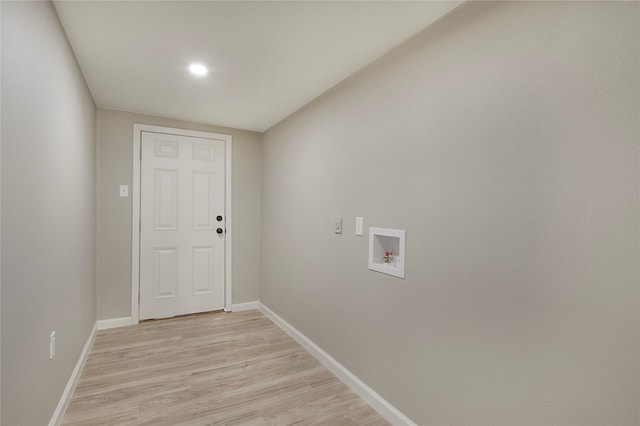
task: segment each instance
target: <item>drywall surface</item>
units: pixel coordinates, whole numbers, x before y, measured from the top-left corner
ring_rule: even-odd
[[[233,235],[232,256],[233,304],[258,300],[260,265],[261,137],[259,133],[212,126],[107,109],[98,108],[97,131],[98,161],[98,246],[97,251],[98,319],[107,319],[129,317],[131,307],[131,239],[132,197],[120,198],[119,185],[128,185],[132,189],[133,139],[133,124],[143,124],[227,134],[232,135],[232,195]]]
[[[638,108],[640,104],[638,3],[593,2],[471,2],[265,133],[263,139],[262,302],[307,336],[419,425],[442,424],[633,425],[639,423],[638,319],[639,187]],[[406,280],[367,270],[367,237],[354,236],[355,216],[364,216],[365,227],[406,229]],[[343,234],[333,234],[333,215],[343,215]]]
[[[96,109],[51,2],[2,2],[2,228],[1,246],[2,254],[2,425],[43,425],[48,424],[95,322],[96,317],[95,266],[95,127]],[[56,330],[56,354],[49,360],[49,334]]]

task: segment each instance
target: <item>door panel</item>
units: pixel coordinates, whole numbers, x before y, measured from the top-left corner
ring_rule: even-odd
[[[194,217],[193,221],[194,229],[212,229],[214,221],[214,214],[213,210],[215,205],[213,197],[214,179],[214,174],[211,172],[193,172],[193,211]]]
[[[193,247],[193,294],[204,294],[213,292],[214,287],[213,284],[214,272],[213,268],[214,264],[214,248],[210,246],[208,247]]]
[[[175,298],[177,294],[178,276],[178,248],[167,248],[165,249],[153,249],[154,254],[153,275],[154,298],[166,298],[171,297]]]
[[[224,285],[225,233],[216,233],[217,228],[224,228],[224,219],[218,223],[215,217],[225,215],[225,142],[220,140],[142,132],[141,189],[140,276],[140,319],[160,318],[224,308]]]
[[[154,193],[154,228],[156,231],[167,230],[176,230],[178,226],[177,222],[178,210],[178,170],[154,169],[154,185],[153,189]]]

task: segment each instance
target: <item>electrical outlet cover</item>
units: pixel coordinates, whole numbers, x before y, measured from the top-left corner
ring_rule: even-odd
[[[50,359],[53,359],[56,349],[56,334],[54,330],[50,335],[50,339],[49,356]]]
[[[363,217],[356,217],[355,234],[358,236],[363,236]]]

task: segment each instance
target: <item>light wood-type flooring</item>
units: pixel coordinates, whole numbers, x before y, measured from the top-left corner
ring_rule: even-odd
[[[98,333],[63,420],[63,425],[252,425],[321,424],[334,425],[388,425],[386,421],[284,332],[258,311],[219,313],[144,323],[134,326],[102,331]]]

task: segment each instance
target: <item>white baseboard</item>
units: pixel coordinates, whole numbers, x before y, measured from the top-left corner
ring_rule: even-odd
[[[120,327],[132,325],[136,324],[131,317],[123,317],[121,318],[117,318],[102,320],[97,320],[97,330],[103,330],[107,329]]]
[[[317,359],[339,379],[344,383],[389,422],[394,425],[400,425],[415,426],[417,425],[368,386],[346,368],[299,331],[259,301],[258,308],[261,312],[282,329]]]
[[[93,327],[85,344],[75,367],[70,377],[52,417],[49,423],[49,426],[56,426],[60,425],[71,398],[76,385],[88,356],[96,335],[97,329],[97,322]]]
[[[258,301],[253,301],[251,302],[247,302],[236,304],[232,304],[230,311],[233,312],[238,312],[258,309]]]

